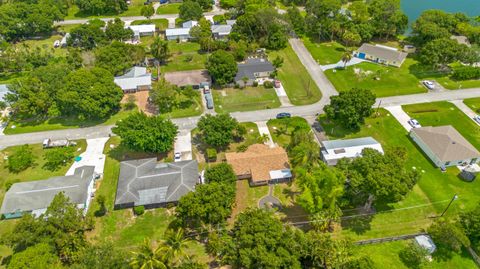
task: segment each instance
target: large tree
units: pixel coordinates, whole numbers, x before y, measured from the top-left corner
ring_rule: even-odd
[[[400,0],[372,0],[369,5],[369,12],[372,17],[371,22],[375,29],[376,35],[382,38],[386,38],[393,37],[399,34],[403,34],[407,28],[408,24],[408,18],[401,10],[400,4]]]
[[[103,68],[107,70],[114,75],[121,75],[130,68],[145,61],[145,51],[143,47],[124,43],[118,41],[114,41],[109,45],[97,48],[95,51],[95,65],[99,67]]]
[[[163,118],[162,116],[148,116],[143,113],[136,113],[129,115],[126,119],[117,122],[115,127],[111,131],[120,136],[122,139],[121,143],[132,150],[155,153],[166,152],[172,149],[173,145],[178,129],[178,128],[171,120]]]
[[[438,219],[428,228],[428,232],[437,246],[438,246],[440,251],[445,254],[451,251],[459,253],[461,252],[463,247],[470,247],[470,239],[466,236],[464,231],[461,226],[457,223],[450,220],[442,219]]]
[[[205,171],[205,178],[209,184],[210,183],[212,182],[223,183],[233,184],[236,182],[237,178],[233,169],[231,165],[227,163],[222,163],[208,167]]]
[[[462,213],[459,219],[460,223],[466,234],[472,243],[472,244],[476,246],[477,251],[480,250],[480,205],[479,206],[478,204],[474,210]]]
[[[58,98],[57,105],[64,116],[65,115],[75,116],[81,119],[104,119],[120,109],[120,104],[123,94],[122,90],[113,81],[113,77],[111,73],[104,69],[95,67],[90,69],[81,68],[72,72],[66,77],[66,81],[62,91],[58,93]]]
[[[75,0],[75,3],[84,14],[95,15],[110,14],[108,13],[118,14],[122,12],[127,10],[128,8],[127,2],[123,0]]]
[[[198,20],[203,16],[203,12],[202,8],[198,2],[195,2],[190,0],[188,1],[184,1],[179,8],[179,18],[184,21],[193,20]]]
[[[70,33],[70,37],[67,40],[67,45],[72,46],[78,47],[89,50],[94,48],[99,45],[105,43],[106,37],[105,32],[100,28],[104,26],[100,23],[92,20],[85,24],[82,24],[72,29]]]
[[[125,24],[120,18],[116,18],[113,20],[111,20],[107,23],[105,31],[106,37],[110,40],[115,40],[122,41],[127,40],[132,38],[134,33],[133,32],[130,28],[125,28]]]
[[[215,147],[225,147],[236,139],[241,139],[246,132],[245,128],[238,123],[236,119],[227,114],[221,114],[213,116],[209,114],[201,117],[198,123],[198,129],[199,129],[201,138],[205,144]]]
[[[324,109],[328,118],[336,120],[344,126],[353,129],[357,129],[364,123],[364,119],[370,116],[373,112],[372,106],[374,105],[376,96],[370,90],[353,88],[355,89],[340,92],[338,96],[332,96],[330,102]]]
[[[167,113],[171,112],[175,109],[184,109],[189,107],[193,105],[195,101],[199,94],[198,91],[193,90],[193,88],[189,87],[182,89],[175,85],[171,84],[163,78],[151,89],[149,95],[152,102],[157,108],[160,113]]]
[[[147,18],[147,19],[151,19],[150,18],[153,14],[154,16],[155,10],[153,6],[154,5],[148,4],[149,5],[144,5],[141,9],[141,15]]]
[[[207,59],[206,68],[209,72],[215,82],[220,85],[224,85],[233,81],[238,69],[233,55],[223,50],[218,50],[211,54]]]
[[[421,50],[419,59],[421,63],[434,67],[439,69],[444,68],[449,64],[459,61],[467,63],[472,63],[477,62],[480,58],[477,53],[472,50],[464,44],[460,44],[455,40],[448,38],[444,38],[440,39],[436,39],[425,44],[425,45]]]
[[[365,208],[370,209],[372,203],[376,200],[387,203],[400,201],[413,187],[419,179],[420,175],[418,171],[407,168],[406,164],[407,158],[407,153],[404,148],[388,148],[383,155],[376,150],[367,148],[362,151],[362,156],[354,159],[343,159],[338,162],[337,167],[343,171],[348,181],[347,196],[352,201],[358,200],[366,202]]]
[[[54,249],[49,244],[45,243],[40,243],[28,248],[24,251],[16,253],[11,256],[11,260],[8,264],[8,268],[15,269],[35,268],[38,269],[49,269],[51,268],[58,269],[62,268],[60,260],[58,256],[54,253]]]
[[[157,37],[154,38],[153,42],[150,46],[150,52],[155,59],[157,59],[160,63],[164,63],[168,58],[169,54],[169,48],[168,41],[161,38],[157,36]]]

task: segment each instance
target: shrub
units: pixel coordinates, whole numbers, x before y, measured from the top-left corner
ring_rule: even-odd
[[[127,96],[127,101],[124,106],[126,110],[131,110],[135,108],[136,108],[136,99],[135,95],[131,94]]]
[[[72,147],[65,147],[61,148],[57,148],[49,149],[45,152],[44,158],[46,162],[43,167],[49,170],[54,171],[67,164],[74,158],[74,148]]]
[[[264,87],[268,89],[269,88],[273,88],[274,85],[273,84],[271,81],[265,81],[263,85]]]
[[[28,145],[23,145],[25,146],[22,146],[10,156],[9,157],[7,163],[7,167],[11,173],[12,172],[17,173],[22,171],[26,169],[34,164],[34,158],[32,150]]]
[[[143,205],[141,206],[136,206],[133,208],[134,214],[138,216],[144,214],[145,210],[144,206]]]
[[[209,183],[215,182],[220,183],[235,183],[237,179],[237,177],[230,164],[226,163],[219,163],[221,164],[214,165],[207,168],[205,172],[205,178],[208,184]]]
[[[8,191],[14,183],[19,182],[19,180],[18,179],[11,181],[7,181],[5,184],[5,191]]]
[[[254,80],[252,86],[255,87],[259,86],[258,85],[258,83],[255,79],[255,82]]]
[[[469,66],[465,66],[463,67],[462,67],[454,69],[453,74],[452,72],[451,78],[455,80],[465,80],[476,79],[480,79],[480,68],[476,67]]]
[[[207,154],[207,159],[210,161],[215,161],[217,157],[217,150],[213,148],[208,148],[206,152]]]
[[[240,88],[240,86],[237,82],[236,84],[235,82],[234,87],[236,89]]]
[[[244,152],[248,149],[248,145],[247,144],[243,144],[239,146],[238,146],[236,150],[238,152]]]
[[[409,268],[421,268],[421,266],[425,261],[426,263],[426,257],[428,254],[427,250],[421,247],[417,244],[413,242],[410,242],[399,254],[399,256],[403,263]]]

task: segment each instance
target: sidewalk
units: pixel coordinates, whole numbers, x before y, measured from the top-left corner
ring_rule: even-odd
[[[108,136],[103,138],[89,139],[87,141],[87,147],[84,153],[80,154],[81,160],[77,162],[77,161],[73,163],[69,170],[67,171],[66,175],[73,175],[76,168],[87,165],[95,166],[95,173],[98,174],[103,175],[104,168],[105,162],[105,154],[103,154],[105,143],[109,140]]]
[[[401,106],[392,106],[390,107],[385,107],[385,109],[389,111],[391,115],[395,117],[400,124],[408,131],[409,133],[412,128],[408,122],[410,120],[410,116],[405,112],[403,110]]]
[[[477,114],[466,105],[463,102],[463,100],[455,100],[449,102],[453,104],[465,114],[474,122],[478,125],[480,125],[480,124],[473,119]]]

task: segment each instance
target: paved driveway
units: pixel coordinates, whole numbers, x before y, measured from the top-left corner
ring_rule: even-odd
[[[191,130],[187,129],[182,129],[184,130],[180,130],[175,141],[174,146],[174,152],[180,152],[181,154],[181,160],[192,160],[192,151],[191,134]]]
[[[258,127],[259,132],[261,136],[266,135],[267,135],[269,139],[268,140],[266,144],[270,147],[272,148],[275,147],[275,143],[273,141],[272,137],[268,128],[267,123],[266,121],[262,121],[260,122],[256,122],[256,123]]]
[[[392,107],[388,107],[384,108],[387,109],[390,113],[391,115],[395,117],[400,124],[408,131],[409,133],[412,128],[408,122],[410,120],[410,116],[405,112],[403,110],[401,106],[390,106]]]
[[[285,90],[282,83],[280,83],[280,87],[278,88],[274,88],[278,98],[279,98],[282,107],[290,106],[294,106],[291,103]]]
[[[101,138],[89,139],[87,141],[87,147],[84,153],[80,154],[81,160],[73,163],[69,170],[67,171],[66,175],[73,175],[76,168],[87,165],[95,166],[95,173],[102,175],[104,170],[105,160],[105,156],[103,152],[105,144],[109,138],[105,137]]]
[[[465,114],[473,121],[478,125],[480,125],[480,124],[473,119],[477,114],[466,105],[463,102],[463,100],[456,100],[452,101],[449,101],[452,103],[458,108]]]

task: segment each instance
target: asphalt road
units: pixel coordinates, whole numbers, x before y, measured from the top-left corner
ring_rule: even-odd
[[[266,121],[275,117],[279,112],[288,112],[295,116],[299,116],[303,117],[312,116],[323,112],[323,108],[329,101],[331,96],[338,93],[311,56],[300,40],[295,39],[291,39],[290,44],[309,73],[314,81],[321,90],[323,95],[320,101],[314,104],[302,106],[296,106],[272,109],[242,112],[234,112],[230,114],[240,122],[251,122]],[[46,138],[57,139],[85,139],[104,137],[111,135],[110,130],[112,126],[95,126],[93,127],[52,131],[13,135],[0,136],[0,148],[14,145],[40,143]],[[473,89],[451,90],[440,92],[431,92],[416,94],[378,98],[375,107],[383,107],[430,102],[460,100],[480,96],[480,88],[471,88]],[[188,118],[174,119],[173,122],[182,130],[190,130],[195,127],[200,117],[190,117]]]

